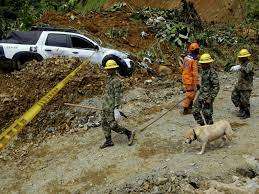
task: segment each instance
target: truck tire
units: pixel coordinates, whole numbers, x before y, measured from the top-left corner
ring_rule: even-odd
[[[27,63],[34,60],[38,61],[42,61],[43,59],[44,58],[40,55],[36,53],[33,53],[27,52],[25,53],[19,53],[17,54],[13,57],[14,61],[14,69],[19,70],[20,70],[27,66],[26,65]]]

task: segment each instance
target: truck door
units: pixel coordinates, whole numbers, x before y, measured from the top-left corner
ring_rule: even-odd
[[[71,56],[70,52],[71,50],[69,43],[68,36],[69,35],[58,33],[52,33],[48,34],[45,44],[42,49],[43,54],[44,52],[45,58],[49,58],[59,56]]]
[[[88,59],[93,62],[95,62],[94,57],[95,59],[95,56],[98,52],[99,47],[90,41],[82,37],[74,35],[70,35],[71,47],[71,53],[74,57],[85,58],[83,59]]]

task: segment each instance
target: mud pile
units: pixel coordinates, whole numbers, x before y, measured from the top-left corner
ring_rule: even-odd
[[[190,2],[193,3],[199,14],[204,21],[211,22],[232,22],[237,23],[243,21],[244,17],[244,6],[242,6],[242,1],[238,0],[226,0],[222,1],[206,0],[189,0],[186,2]],[[172,9],[179,8],[181,5],[182,0],[176,0],[172,1],[164,0],[159,1],[155,0],[124,0],[124,3],[125,2],[135,9],[146,7],[166,9]],[[114,0],[110,0],[104,5],[104,9],[106,9],[110,7],[116,3],[118,1]]]
[[[0,74],[0,130],[8,126],[19,117],[58,83],[66,77],[73,70],[83,62],[77,59],[59,58],[53,58],[39,62],[34,61],[27,64],[26,68],[20,71],[16,71],[8,74]],[[105,86],[106,75],[104,71],[100,69],[97,65],[93,65],[83,60],[85,67],[74,80],[69,83],[42,111],[23,132],[24,135],[30,131],[35,135],[39,134],[41,130],[51,126],[63,131],[67,129],[72,116],[67,114],[68,107],[63,106],[65,102],[78,103],[83,99],[95,97],[102,94]],[[145,80],[152,80],[146,69],[137,68],[132,77],[123,79],[124,85],[126,90],[135,86],[144,85]],[[174,76],[173,74],[168,77],[174,80]]]
[[[131,20],[129,16],[132,14],[120,10],[120,12],[108,13],[92,13],[84,16],[76,13],[61,14],[56,12],[46,12],[38,22],[37,20],[37,24],[43,24],[58,27],[74,28],[84,33],[84,32],[99,38],[110,47],[112,45],[116,48],[130,52],[138,52],[147,49],[154,41],[154,36],[149,33],[149,36],[144,39],[140,36],[142,31],[148,32],[147,27],[141,22]],[[118,37],[113,37],[109,36],[113,31],[118,31],[124,29],[125,33],[124,32],[125,36]],[[117,40],[114,42],[114,38]]]
[[[7,74],[0,74],[0,89],[1,93],[0,98],[1,103],[0,108],[0,127],[2,128],[8,125],[16,119],[24,112],[42,97],[59,82],[65,78],[71,71],[82,63],[76,59],[54,58],[40,62],[30,62],[25,69]],[[79,76],[74,80],[65,88],[61,92],[50,104],[45,107],[43,112],[49,112],[55,109],[59,109],[65,101],[73,101],[83,95],[89,96],[99,94],[101,94],[104,83],[104,75],[97,66],[87,65],[84,71],[81,71]]]

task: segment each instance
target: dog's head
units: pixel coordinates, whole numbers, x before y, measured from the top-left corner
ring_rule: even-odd
[[[184,136],[185,140],[185,143],[191,144],[193,141],[197,139],[197,138],[193,129],[191,129],[187,131]]]

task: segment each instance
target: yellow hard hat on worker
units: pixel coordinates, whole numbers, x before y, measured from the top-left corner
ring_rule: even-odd
[[[112,60],[108,60],[106,63],[104,70],[105,69],[115,69],[119,67],[117,63],[115,62],[117,61]]]
[[[210,56],[210,54],[206,53],[202,55],[201,56],[199,62],[201,64],[211,63],[215,60],[211,58],[213,57]]]
[[[244,58],[252,56],[251,55],[247,49],[243,49],[239,52],[238,57],[239,58]]]

